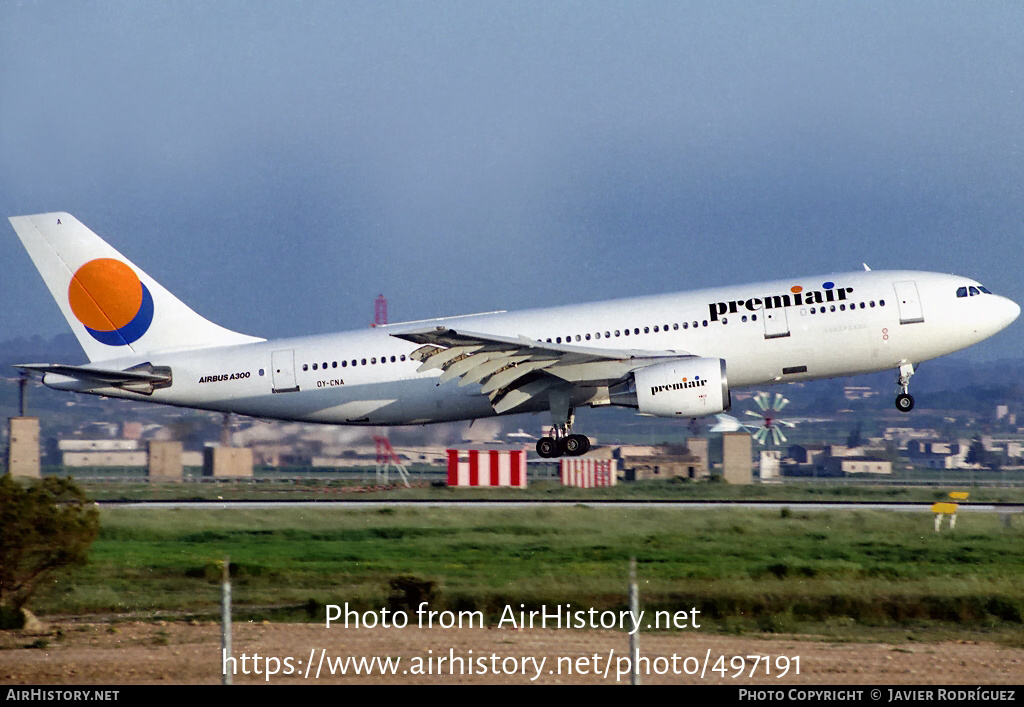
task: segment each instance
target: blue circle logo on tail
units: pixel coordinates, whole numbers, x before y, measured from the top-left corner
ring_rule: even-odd
[[[76,271],[69,286],[68,299],[73,313],[93,338],[104,344],[112,346],[128,345],[139,339],[148,331],[154,317],[154,305],[151,293],[135,272],[123,262],[108,257],[88,261]]]

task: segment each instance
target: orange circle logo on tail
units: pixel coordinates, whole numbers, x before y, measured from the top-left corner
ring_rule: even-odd
[[[87,262],[76,271],[69,286],[68,299],[73,313],[84,326],[91,336],[102,343],[113,346],[130,344],[146,333],[152,321],[154,310],[152,297],[148,289],[131,268],[120,261],[108,258],[101,258]]]

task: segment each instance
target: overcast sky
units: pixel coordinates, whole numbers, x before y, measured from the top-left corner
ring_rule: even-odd
[[[872,267],[956,272],[979,279],[992,290],[1024,303],[1024,2],[337,2],[40,2],[0,0],[0,215],[69,210],[201,314],[229,328],[269,338],[367,326],[377,294],[389,296],[392,321],[590,300]],[[0,243],[0,337],[52,335],[68,328],[5,218]],[[974,353],[985,358],[1021,355],[1024,330],[1021,321]]]

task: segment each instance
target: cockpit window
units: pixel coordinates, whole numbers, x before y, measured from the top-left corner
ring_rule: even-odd
[[[979,295],[983,293],[987,294],[991,294],[990,290],[980,285],[975,286],[959,287],[956,292],[956,296],[960,298]]]

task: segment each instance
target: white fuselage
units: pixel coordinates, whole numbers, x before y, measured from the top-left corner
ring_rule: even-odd
[[[89,365],[123,368],[146,362],[172,368],[174,384],[145,395],[109,388],[86,390],[79,381],[48,373],[44,382],[53,387],[209,410],[271,418],[341,424],[415,424],[477,418],[496,414],[478,385],[439,384],[440,370],[418,371],[420,364],[409,356],[419,346],[392,335],[433,324],[497,336],[518,337],[596,348],[675,352],[725,359],[731,388],[868,373],[914,364],[962,349],[996,334],[1019,315],[1019,307],[1009,299],[981,291],[977,282],[960,276],[910,271],[865,271],[551,308],[458,317],[332,334],[123,358]],[[595,404],[582,389],[573,399],[573,405]],[[960,288],[969,288],[971,295],[957,296]]]

